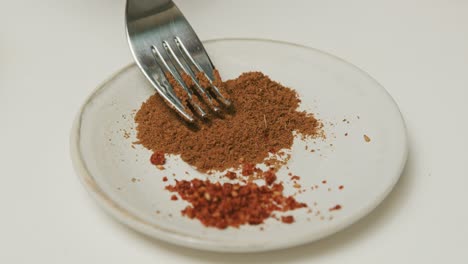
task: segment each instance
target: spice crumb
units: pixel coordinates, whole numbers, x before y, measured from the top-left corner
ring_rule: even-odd
[[[163,182],[167,182],[168,180],[169,179],[165,176],[162,178]]]
[[[365,141],[368,142],[372,141],[371,140],[370,137],[364,134],[364,136],[363,136]]]
[[[132,178],[131,181],[135,183],[137,180],[136,178]]]
[[[328,181],[324,180],[323,179],[322,184],[326,184],[327,182]]]
[[[243,163],[242,171],[242,175],[245,176],[249,176],[253,174],[254,173],[255,165],[250,163],[245,163],[244,165]]]
[[[339,186],[339,190],[341,190],[345,188],[343,187],[345,186],[341,185]]]
[[[172,201],[174,201],[178,200],[178,197],[176,195],[172,195],[171,198]]]
[[[295,220],[293,216],[289,215],[290,216],[283,216],[281,217],[281,221],[284,223],[290,224],[294,222]]]
[[[338,204],[338,205],[335,206],[329,209],[329,211],[334,211],[342,209],[342,206]]]
[[[300,180],[300,177],[296,175],[292,177],[291,176],[291,180]]]
[[[160,214],[160,211],[158,210],[157,209],[156,214]]]
[[[301,185],[296,183],[293,185],[293,187],[298,189],[301,188]]]
[[[233,180],[237,178],[237,174],[235,173],[236,172],[228,171],[225,176],[229,179]]]
[[[275,173],[271,170],[266,171],[263,175],[265,180],[265,181],[267,185],[270,185],[274,183],[275,180],[276,182],[277,177]]]
[[[164,165],[166,161],[165,155],[163,151],[156,151],[151,155],[150,160],[150,162],[154,165]]]

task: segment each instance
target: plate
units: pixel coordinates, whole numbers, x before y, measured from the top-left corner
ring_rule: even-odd
[[[268,40],[252,39],[218,39],[204,42],[205,47],[224,79],[233,78],[246,71],[261,71],[284,85],[295,88],[302,100],[301,109],[315,113],[323,123],[327,139],[312,141],[313,150],[305,147],[305,143],[298,139],[294,142],[291,159],[287,165],[294,174],[301,176],[300,184],[305,191],[299,194],[292,186],[286,171],[278,171],[278,179],[285,181],[285,193],[290,194],[296,193],[296,200],[310,204],[312,211],[301,209],[290,212],[297,221],[292,224],[284,224],[274,219],[268,219],[262,226],[245,226],[223,230],[205,227],[198,221],[181,216],[180,211],[187,205],[184,200],[170,201],[171,192],[163,190],[165,186],[174,182],[173,172],[179,178],[200,178],[213,177],[199,173],[176,157],[170,157],[165,170],[159,170],[149,163],[150,152],[141,146],[132,144],[136,140],[133,116],[142,103],[155,92],[134,64],[125,67],[96,89],[85,102],[78,114],[71,133],[71,155],[76,172],[87,190],[104,209],[121,222],[149,236],[183,246],[211,251],[238,252],[264,251],[295,246],[317,240],[343,229],[366,215],[384,199],[398,180],[407,158],[407,140],[404,122],[397,105],[385,89],[366,73],[349,63],[318,50],[294,44]],[[339,204],[341,210],[329,210]],[[163,176],[168,176],[168,183],[161,180]]]

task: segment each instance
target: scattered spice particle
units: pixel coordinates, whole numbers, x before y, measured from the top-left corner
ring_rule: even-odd
[[[264,231],[264,228],[262,227],[260,227],[260,231]]]
[[[264,176],[265,181],[267,185],[271,185],[276,181],[277,177],[273,170],[269,170],[265,172],[264,172],[263,176]]]
[[[330,188],[328,188],[329,193],[332,189]]]
[[[296,183],[292,186],[297,189],[301,188],[301,185]]]
[[[255,167],[255,165],[251,163],[245,163],[244,165],[243,163],[242,171],[242,175],[244,176],[248,176],[253,175]]]
[[[171,198],[172,201],[174,201],[178,200],[178,197],[176,195],[172,195]]]
[[[160,211],[158,210],[157,209],[156,214],[160,214]]]
[[[131,181],[135,183],[137,180],[136,178],[132,178]]]
[[[329,211],[334,211],[342,209],[342,206],[338,204],[338,205],[335,206],[329,209]]]
[[[167,182],[168,180],[169,179],[165,176],[162,178],[163,182]]]
[[[281,221],[284,223],[290,224],[294,222],[295,220],[293,216],[289,215],[290,216],[283,216],[281,217]]]
[[[328,181],[324,180],[323,179],[322,184],[326,184],[327,182]]]
[[[150,160],[150,162],[154,165],[164,165],[166,161],[165,155],[163,151],[156,151],[151,155]]]
[[[291,176],[291,180],[300,180],[300,177],[296,175],[292,177]]]
[[[339,190],[341,190],[345,188],[343,187],[345,186],[341,185],[339,186]]]
[[[372,141],[371,140],[370,137],[364,134],[364,136],[363,136],[365,141],[368,142]]]
[[[233,180],[237,178],[237,174],[235,173],[236,172],[228,171],[225,176],[229,179]]]

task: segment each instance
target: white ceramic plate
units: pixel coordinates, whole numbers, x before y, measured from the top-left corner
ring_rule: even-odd
[[[302,98],[302,108],[315,113],[324,122],[327,139],[308,143],[315,151],[305,150],[304,142],[296,139],[292,152],[292,159],[288,162],[289,171],[301,176],[300,183],[307,191],[296,196],[297,200],[308,203],[312,208],[312,214],[303,209],[291,212],[297,221],[289,226],[272,219],[267,220],[261,231],[259,226],[246,226],[224,230],[205,227],[197,221],[182,217],[179,211],[187,205],[184,201],[170,201],[170,193],[164,190],[164,185],[173,183],[173,172],[180,178],[207,178],[174,156],[170,158],[166,170],[160,171],[149,163],[150,152],[139,145],[132,149],[132,143],[135,139],[133,113],[154,91],[134,64],[130,65],[114,75],[89,97],[80,111],[73,128],[71,138],[72,159],[78,175],[88,191],[104,209],[120,221],[145,234],[173,243],[194,248],[216,251],[243,252],[262,251],[289,247],[317,240],[343,229],[369,213],[383,200],[397,182],[406,160],[407,146],[404,122],[397,106],[385,89],[367,74],[354,66],[338,58],[314,49],[283,42],[248,39],[226,39],[205,42],[205,47],[224,79],[233,78],[246,71],[259,70],[285,85],[295,88]],[[295,191],[285,169],[278,173],[279,180],[285,180],[285,192],[292,195]],[[343,206],[341,210],[330,212],[329,208],[339,204]],[[169,180],[166,184],[160,179],[167,175]],[[364,135],[369,135],[371,142],[364,141]],[[316,184],[319,188],[311,189]],[[345,189],[339,190],[341,184]]]

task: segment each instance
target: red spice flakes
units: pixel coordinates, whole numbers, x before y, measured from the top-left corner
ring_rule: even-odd
[[[171,198],[171,200],[175,201],[179,199],[178,198],[176,195],[172,195]]]
[[[292,177],[291,176],[291,180],[300,180],[300,177],[296,175]]]
[[[329,211],[334,211],[342,209],[342,206],[338,204],[338,205],[335,206],[329,209]]]
[[[192,219],[196,218],[206,226],[224,229],[229,226],[236,227],[247,224],[256,225],[263,223],[265,219],[272,217],[273,211],[280,211],[284,212],[308,206],[306,204],[297,202],[292,196],[286,197],[282,194],[284,188],[282,184],[274,184],[271,186],[258,186],[256,183],[248,182],[244,185],[217,182],[213,183],[208,180],[203,181],[198,179],[190,180],[176,181],[175,185],[165,187],[172,192],[177,192],[183,200],[187,201],[191,204],[182,210],[182,215],[186,216]]]
[[[233,180],[237,178],[237,174],[235,172],[229,171],[225,174],[226,177],[232,180]]]
[[[326,184],[327,182],[328,181],[324,180],[323,179],[322,184]]]
[[[151,155],[150,162],[154,165],[164,165],[166,161],[165,155],[163,151],[156,151]]]
[[[281,221],[284,223],[290,224],[294,222],[295,220],[293,216],[289,215],[290,216],[283,216],[281,217]]]
[[[339,186],[339,190],[341,190],[345,188],[343,187],[345,186],[341,185]]]
[[[242,175],[244,176],[248,176],[253,175],[255,169],[255,165],[250,163],[244,163],[242,169]]]
[[[277,177],[273,170],[269,170],[263,173],[263,174],[266,184],[269,185],[273,184],[274,181],[276,181]]]
[[[162,178],[163,182],[167,182],[168,180],[169,179],[165,176]]]

